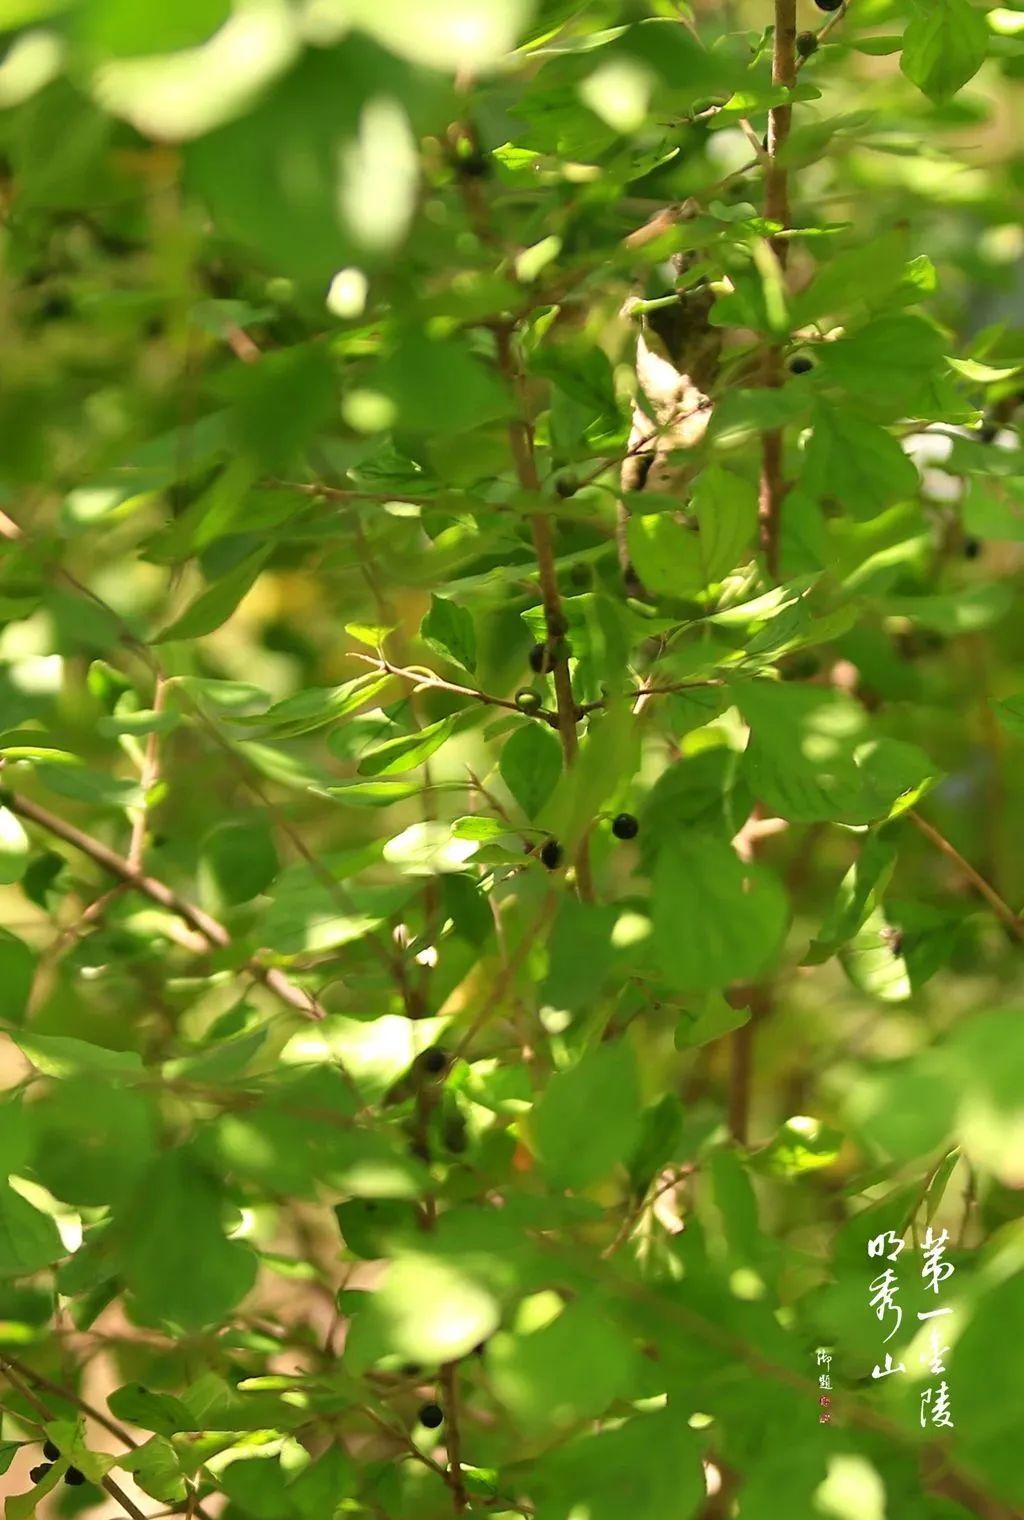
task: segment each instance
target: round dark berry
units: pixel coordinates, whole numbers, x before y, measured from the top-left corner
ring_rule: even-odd
[[[982,544],[977,538],[967,538],[963,545],[963,553],[965,557],[970,560],[976,559],[980,554],[982,550]]]
[[[456,166],[459,173],[471,178],[479,178],[486,177],[491,171],[491,162],[488,156],[478,150],[476,150],[457,158]]]
[[[69,1466],[64,1476],[65,1483],[69,1486],[79,1486],[85,1483],[85,1475],[77,1467]]]
[[[532,670],[537,674],[544,673],[549,667],[546,644],[536,642],[531,649],[529,655],[529,663]]]
[[[839,10],[846,0],[815,0],[815,3],[820,10],[831,13]]]
[[[430,1046],[420,1053],[418,1060],[420,1067],[425,1071],[433,1075],[438,1074],[445,1070],[448,1063],[447,1053],[440,1046]]]
[[[52,1463],[46,1462],[38,1465],[30,1469],[29,1476],[32,1483],[38,1484],[43,1480],[52,1467]]]
[[[429,1429],[436,1429],[443,1423],[444,1417],[443,1411],[440,1406],[434,1403],[427,1403],[422,1406],[418,1413],[418,1419],[420,1424]]]
[[[540,858],[545,867],[549,870],[556,870],[561,863],[563,856],[562,846],[555,839],[548,839],[542,846],[540,852]]]
[[[794,375],[800,375],[808,373],[815,367],[814,361],[808,354],[794,354],[788,361],[789,372]]]
[[[587,562],[578,562],[570,568],[569,578],[574,587],[585,589],[593,584],[593,567]]]
[[[52,1440],[47,1440],[44,1444],[42,1449],[44,1458],[51,1463],[59,1459],[60,1455],[59,1449]]]
[[[989,443],[995,440],[1000,430],[999,422],[991,418],[985,418],[979,426],[979,437],[984,443]]]
[[[402,1365],[401,1371],[404,1376],[417,1377],[421,1375],[423,1369],[420,1364],[412,1362],[407,1362]]]
[[[542,699],[540,694],[530,688],[521,688],[515,692],[514,703],[521,712],[531,715],[539,711],[542,705]]]
[[[577,477],[571,472],[566,471],[558,475],[555,480],[555,490],[557,495],[564,499],[570,498],[577,492],[579,485]]]
[[[629,813],[621,813],[615,817],[612,823],[612,833],[619,840],[630,840],[636,837],[639,831],[639,823],[636,817]]]
[[[813,31],[801,31],[796,38],[796,51],[801,58],[809,58],[818,50],[819,44],[817,36]]]

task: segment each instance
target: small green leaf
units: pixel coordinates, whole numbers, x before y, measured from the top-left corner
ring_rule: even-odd
[[[658,966],[669,983],[683,991],[709,991],[726,987],[733,982],[754,979],[767,967],[779,950],[787,922],[786,897],[778,881],[762,867],[743,863],[724,839],[696,834],[666,841],[659,852],[654,874],[653,939]]]
[[[229,619],[257,579],[267,556],[267,550],[262,550],[257,554],[244,561],[231,572],[215,582],[195,599],[175,620],[153,637],[152,642],[157,643],[200,638],[213,632]]]
[[[476,666],[476,640],[473,619],[469,611],[448,599],[432,594],[430,610],[421,622],[420,635],[436,652],[472,673]]]
[[[543,1169],[559,1187],[581,1188],[600,1179],[631,1154],[640,1133],[640,1101],[634,1057],[629,1044],[624,1042],[598,1044],[587,1051],[576,1064],[554,1076],[531,1115],[530,1129]]]
[[[217,825],[205,836],[200,849],[200,884],[204,897],[215,911],[249,901],[266,890],[277,874],[278,859],[269,820],[260,813],[245,819],[230,819]]]
[[[502,748],[499,763],[501,777],[509,791],[528,818],[534,820],[552,793],[562,772],[562,754],[558,740],[551,730],[537,723],[524,723],[515,729]]]
[[[0,1278],[20,1277],[32,1273],[52,1264],[66,1253],[53,1219],[35,1208],[5,1181],[0,1186]]]
[[[30,841],[18,817],[7,808],[0,806],[0,885],[11,884],[21,879],[27,866],[30,852]]]
[[[940,102],[950,98],[975,75],[987,56],[989,34],[984,11],[975,8],[970,0],[916,0],[915,14],[905,30],[901,66],[904,74],[933,100]]]
[[[366,753],[357,767],[359,775],[373,777],[399,774],[423,763],[445,743],[455,730],[458,717],[451,715],[420,729],[412,735],[405,735],[389,740]]]

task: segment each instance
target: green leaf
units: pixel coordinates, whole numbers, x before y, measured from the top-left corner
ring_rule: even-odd
[[[573,1010],[591,1005],[599,994],[611,967],[614,953],[612,935],[618,916],[616,908],[585,903],[574,897],[566,897],[560,904],[551,933],[548,973],[542,989],[543,1002],[556,1008]]]
[[[202,593],[170,624],[153,637],[152,643],[189,640],[202,637],[213,632],[228,620],[254,584],[262,569],[268,553],[262,548],[259,553],[244,561],[228,574],[216,581]]]
[[[694,834],[665,842],[658,853],[653,882],[653,947],[659,969],[671,985],[688,992],[719,990],[734,982],[754,979],[767,968],[779,951],[787,921],[787,898],[777,880],[762,867],[742,863],[726,841],[709,835]]]
[[[110,1049],[70,1036],[47,1035],[28,1029],[15,1031],[11,1036],[30,1062],[47,1076],[61,1079],[82,1076],[92,1076],[109,1081],[128,1080],[143,1073],[142,1059],[135,1051]]]
[[[1000,722],[1013,737],[1024,738],[1024,693],[1001,701],[993,701],[992,706]]]
[[[452,715],[427,725],[410,735],[403,735],[387,741],[366,752],[356,768],[361,776],[390,776],[407,771],[423,763],[445,743],[455,730],[458,716]]]
[[[628,1395],[634,1370],[634,1354],[631,1342],[598,1302],[584,1300],[567,1304],[549,1324],[521,1335],[498,1334],[488,1343],[486,1359],[487,1377],[496,1397],[523,1429],[549,1435],[583,1420],[597,1419],[615,1399]]]
[[[268,737],[291,738],[311,733],[352,713],[379,694],[391,680],[390,675],[368,672],[338,686],[308,688],[274,705],[263,713],[234,720],[247,726],[261,728]]]
[[[502,780],[526,816],[532,820],[536,818],[552,794],[562,772],[562,755],[559,741],[550,729],[538,723],[528,722],[517,727],[502,748],[498,766]]]
[[[145,10],[141,12],[127,0],[96,0],[75,19],[75,31],[87,44],[108,55],[127,57],[174,51],[198,45],[213,33],[227,18],[230,12],[227,0],[184,0],[170,12]]]
[[[672,1408],[629,1418],[617,1426],[580,1435],[561,1448],[548,1453],[538,1468],[537,1478],[547,1514],[568,1514],[577,1505],[585,1506],[591,1520],[621,1520],[627,1513],[634,1520],[675,1520],[695,1514],[705,1491],[698,1436]]]
[[[393,406],[394,415],[402,417],[403,427],[412,433],[433,435],[458,433],[508,415],[509,401],[502,385],[463,342],[454,339],[430,340],[420,332],[409,332],[376,372],[375,385]]]
[[[430,609],[420,625],[420,636],[444,658],[452,661],[470,672],[476,671],[476,642],[473,619],[469,611],[448,599],[432,594]]]
[[[0,806],[0,885],[10,884],[20,880],[27,866],[30,852],[30,841],[18,817],[7,808]]]
[[[54,1263],[66,1253],[53,1219],[35,1208],[5,1181],[0,1184],[0,1279],[28,1275]]]
[[[459,1359],[492,1334],[500,1320],[500,1305],[485,1283],[465,1268],[440,1257],[418,1252],[397,1254],[366,1308],[357,1316],[344,1361],[356,1373],[386,1353],[430,1367]]]
[[[278,859],[269,820],[260,813],[245,819],[231,819],[217,825],[206,835],[201,845],[199,877],[204,898],[215,912],[249,901],[266,890],[277,874]]]
[[[802,484],[805,490],[817,496],[836,500],[855,518],[871,518],[897,499],[915,494],[918,484],[917,470],[894,437],[877,424],[859,417],[847,409],[822,405],[816,407],[813,433],[806,451],[806,461]]]
[[[355,1494],[356,1476],[353,1462],[338,1443],[331,1446],[299,1473],[288,1486],[287,1495],[290,1504],[304,1520],[321,1520],[335,1512],[342,1501]]]
[[[20,1022],[25,1013],[35,973],[36,959],[34,952],[19,938],[6,929],[0,928],[0,1017],[15,1023]]]
[[[903,73],[934,101],[946,101],[974,76],[986,58],[988,47],[988,29],[984,13],[967,0],[916,0],[915,13],[905,31],[901,64]]]
[[[577,1063],[553,1077],[531,1116],[530,1129],[541,1164],[553,1183],[560,1187],[581,1188],[601,1179],[632,1152],[640,1133],[640,1103],[634,1057],[628,1043],[602,1043],[588,1050]]]
[[[132,1200],[116,1217],[125,1282],[142,1323],[179,1325],[187,1331],[216,1323],[246,1295],[256,1278],[256,1257],[247,1246],[224,1238],[224,1199],[212,1178],[185,1149],[170,1150],[151,1165]]]

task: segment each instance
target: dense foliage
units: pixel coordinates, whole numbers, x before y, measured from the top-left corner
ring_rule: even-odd
[[[467,1512],[557,1520],[1010,1519],[1024,1503],[1018,1429],[1024,1372],[1024,1018],[1021,995],[1023,628],[1014,610],[1024,571],[1022,112],[1024,5],[939,0],[507,0],[0,0],[3,227],[0,501],[1,1013],[0,1387],[9,1520],[51,1509],[244,1520],[417,1519]],[[903,1321],[892,1334],[881,1278],[893,1261]],[[940,1341],[950,1418],[939,1419],[932,1332]]]

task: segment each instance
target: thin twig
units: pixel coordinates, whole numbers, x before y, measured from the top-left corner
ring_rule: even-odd
[[[53,1421],[54,1417],[52,1413],[29,1386],[18,1376],[9,1358],[3,1357],[0,1361],[0,1369],[7,1380],[39,1417],[44,1427]],[[100,1480],[101,1485],[133,1520],[148,1520],[147,1516],[108,1474]]]
[[[227,948],[233,943],[231,936],[222,924],[202,909],[181,896],[160,879],[133,867],[129,861],[96,839],[24,796],[3,789],[3,801],[10,810],[75,848],[130,887],[179,917],[212,947]],[[278,968],[264,966],[257,958],[251,957],[244,962],[245,969],[283,1002],[314,1021],[325,1017],[325,1011],[313,995],[300,988]]]
[[[1000,895],[960,853],[946,837],[915,810],[911,809],[907,815],[923,835],[943,854],[952,861],[976,890],[982,896],[1005,927],[1019,940],[1024,940],[1024,921]]]
[[[469,1505],[462,1470],[457,1374],[457,1364],[449,1361],[441,1369],[441,1383],[444,1395],[446,1432],[445,1437],[448,1459],[448,1479],[452,1495],[453,1508],[456,1515],[463,1514]]]
[[[762,434],[762,465],[759,489],[759,537],[769,575],[778,580],[782,504],[785,493],[783,474],[783,431],[772,427]],[[788,102],[772,107],[769,113],[768,146],[765,173],[764,207],[766,219],[783,232],[790,222],[788,172],[782,156],[789,135],[793,106]],[[774,0],[772,83],[791,90],[796,81],[796,0]],[[766,388],[780,388],[783,379],[782,352],[777,343],[773,342],[765,349],[763,383]],[[768,240],[781,269],[785,269],[788,247],[788,240],[777,233]]]
[[[578,747],[576,726],[578,718],[567,657],[563,642],[567,628],[558,585],[551,517],[539,512],[531,516],[530,524],[537,565],[557,709],[557,724],[566,768],[574,763]],[[523,489],[534,495],[539,494],[540,486],[524,390],[524,377],[513,348],[510,329],[502,323],[496,330],[499,366],[516,400],[516,414],[508,424],[509,441],[517,476]],[[579,894],[585,901],[593,898],[588,839],[585,834],[578,847],[575,863]]]
[[[383,658],[370,656],[357,651],[349,651],[349,657],[367,664],[383,673],[415,683],[419,687],[428,687],[471,698],[487,706],[496,706],[521,714],[522,710],[514,701],[499,697],[476,688],[449,681],[439,676],[427,667],[404,667],[395,665]],[[557,715],[545,709],[540,709],[530,714],[557,730],[559,723]]]
[[[54,1382],[44,1375],[29,1367],[7,1351],[3,1355],[3,1362],[20,1376],[38,1388],[78,1408],[125,1446],[134,1449],[140,1445],[124,1428],[101,1410],[92,1405],[72,1391]]]

